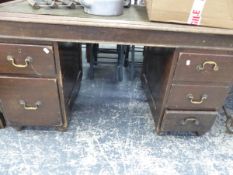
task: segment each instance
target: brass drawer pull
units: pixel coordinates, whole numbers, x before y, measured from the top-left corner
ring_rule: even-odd
[[[23,100],[21,100],[19,101],[20,105],[23,105],[24,109],[29,111],[33,111],[38,110],[42,103],[39,101],[38,100],[35,104],[35,106],[31,106],[27,105],[25,101]]]
[[[194,100],[194,96],[191,94],[189,94],[188,93],[187,98],[191,100],[189,101],[193,104],[201,104],[205,101],[203,100],[207,100],[208,96],[209,95],[204,94],[201,98],[201,100],[197,101],[198,100]]]
[[[192,122],[197,126],[198,126],[200,122],[195,118],[187,118],[181,121],[181,125],[186,125],[191,122]]]
[[[196,67],[198,71],[203,71],[204,70],[206,65],[209,64],[209,65],[213,65],[213,70],[215,71],[219,71],[219,67],[217,63],[213,61],[206,61],[201,65],[197,65],[197,67]]]
[[[7,61],[11,62],[11,64],[15,67],[20,68],[24,68],[28,67],[31,62],[32,62],[32,58],[31,57],[27,57],[25,60],[25,64],[16,64],[14,58],[11,56],[7,56]]]

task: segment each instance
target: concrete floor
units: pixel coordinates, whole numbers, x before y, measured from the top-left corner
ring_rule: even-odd
[[[59,132],[52,129],[28,128],[20,132],[18,132],[11,128],[0,130],[0,175],[90,175],[154,175],[158,174],[205,175],[230,175],[233,171],[233,135],[226,133],[224,115],[219,116],[214,126],[211,131],[202,137],[190,136],[176,136],[172,135],[160,136],[156,134],[151,112],[141,85],[138,72],[136,78],[133,82],[127,80],[127,69],[125,72],[124,81],[119,83],[114,82],[114,73],[111,67],[99,66],[96,70],[96,75],[94,81],[87,78],[88,65],[84,63],[84,75],[80,94],[75,104],[69,128],[67,132]],[[228,98],[227,107],[233,108],[233,96]]]

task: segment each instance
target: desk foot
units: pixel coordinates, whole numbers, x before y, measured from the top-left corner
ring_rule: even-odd
[[[65,132],[69,129],[67,127],[59,126],[55,128],[57,129],[56,130],[61,132]]]
[[[13,128],[17,131],[21,131],[26,127],[22,126],[13,126]]]

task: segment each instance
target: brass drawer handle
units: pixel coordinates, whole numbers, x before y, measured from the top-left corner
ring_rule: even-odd
[[[201,100],[197,101],[198,100],[194,100],[194,96],[191,94],[189,94],[188,93],[187,98],[191,100],[189,101],[193,104],[201,104],[205,101],[203,100],[207,100],[208,96],[209,95],[204,94],[201,98]]]
[[[196,67],[198,71],[203,71],[204,70],[206,65],[208,64],[213,66],[213,70],[215,71],[219,71],[219,67],[217,63],[213,61],[206,61],[201,65],[197,65],[197,67]]]
[[[21,100],[19,101],[20,105],[23,105],[24,109],[30,111],[34,111],[38,110],[42,103],[39,101],[38,100],[35,104],[35,106],[31,106],[27,105],[25,101],[23,100]]]
[[[187,118],[181,121],[181,125],[186,125],[191,122],[195,124],[197,126],[201,123],[195,118]]]
[[[7,56],[7,61],[11,62],[11,64],[15,67],[20,68],[24,68],[28,67],[31,62],[32,62],[32,58],[31,57],[27,57],[25,60],[25,64],[16,64],[14,58],[11,56]]]

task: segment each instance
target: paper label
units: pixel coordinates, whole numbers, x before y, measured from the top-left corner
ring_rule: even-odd
[[[194,0],[194,2],[189,16],[188,23],[189,24],[196,25],[200,25],[201,20],[201,16],[206,2],[208,0]]]
[[[190,66],[191,64],[191,60],[186,60],[186,66]]]
[[[50,52],[48,48],[44,48],[43,51],[47,54],[51,53]]]

